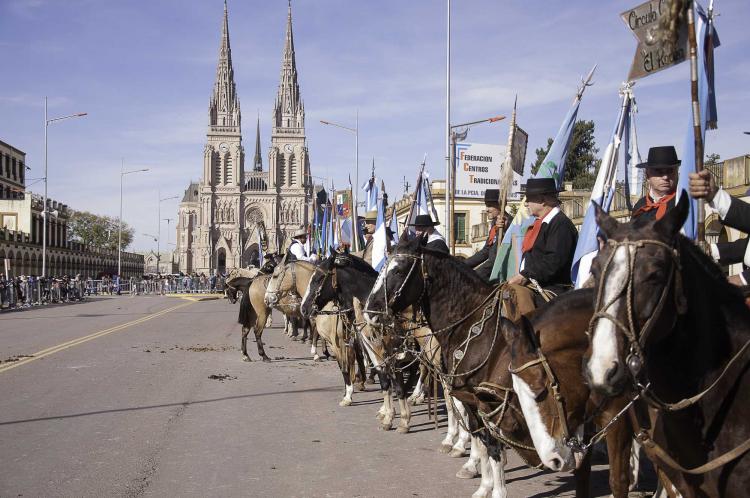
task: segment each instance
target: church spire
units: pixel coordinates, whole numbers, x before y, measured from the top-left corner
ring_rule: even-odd
[[[256,140],[254,161],[253,168],[254,171],[258,172],[262,171],[262,163],[261,154],[260,147],[261,149],[260,133],[259,114],[258,117],[256,132]]]
[[[298,82],[293,36],[291,0],[288,5],[288,11],[285,44],[282,59],[280,79],[274,110],[274,128],[297,128],[304,135],[304,105],[301,100]]]
[[[231,127],[240,132],[241,117],[239,99],[236,93],[229,35],[227,2],[225,0],[221,41],[214,88],[209,107],[209,127]]]

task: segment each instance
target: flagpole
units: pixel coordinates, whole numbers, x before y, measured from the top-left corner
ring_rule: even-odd
[[[501,168],[501,172],[499,181],[501,200],[500,208],[498,216],[504,216],[505,211],[507,204],[507,199],[513,177],[512,160],[513,143],[514,141],[517,115],[517,94],[514,101],[514,105],[509,128],[509,136],[506,151],[506,155],[504,168]],[[501,241],[505,232],[510,227],[505,227],[498,236],[496,242]]]
[[[450,103],[450,74],[451,68],[450,64],[451,40],[451,0],[447,0],[447,34],[446,57],[446,115],[445,156],[446,160],[445,177],[445,221],[444,219],[446,234],[450,237],[453,219],[450,219],[451,175],[452,166],[451,161],[451,146]]]
[[[695,172],[701,172],[703,169],[703,140],[701,126],[698,81],[697,43],[695,30],[694,11],[694,1],[691,1],[688,6],[687,18],[688,22],[688,36],[690,57],[691,92],[693,125],[694,133]],[[705,243],[705,223],[704,204],[703,199],[698,199],[696,214],[697,220],[697,230],[696,239],[699,244]]]

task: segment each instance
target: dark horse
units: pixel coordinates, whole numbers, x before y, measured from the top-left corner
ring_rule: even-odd
[[[595,314],[591,324],[586,376],[591,387],[610,396],[623,392],[641,396],[633,405],[631,416],[647,454],[659,469],[662,479],[666,478],[684,497],[746,497],[750,488],[750,423],[748,370],[750,366],[750,312],[739,289],[729,284],[717,265],[692,242],[678,233],[688,214],[688,196],[683,192],[679,203],[660,220],[638,227],[620,224],[599,209],[596,220],[608,240],[591,267],[596,283]]]
[[[478,433],[487,453],[482,449],[482,484],[474,496],[485,496],[494,490],[501,495],[505,493],[504,473],[505,447],[512,447],[531,466],[541,465],[517,401],[511,390],[510,356],[505,339],[500,328],[500,311],[499,290],[485,283],[472,269],[449,255],[426,249],[422,239],[406,240],[402,238],[378,278],[365,306],[367,320],[375,325],[386,324],[393,315],[397,315],[409,306],[420,307],[441,347],[442,359],[442,370],[439,374],[451,388],[451,395],[463,403],[467,410],[470,431],[479,430],[483,420],[485,427]]]
[[[591,394],[583,378],[582,358],[588,347],[587,331],[593,312],[593,289],[581,289],[566,293],[524,317],[516,324],[503,318],[503,332],[510,347],[514,390],[518,397],[538,453],[545,464],[563,455],[564,460],[571,451],[582,451],[589,457],[588,451],[591,441],[580,441],[581,428],[591,419],[600,429],[606,427],[607,454],[609,459],[609,484],[614,498],[627,498],[629,485],[629,460],[632,443],[632,429],[626,418],[618,415],[628,402],[624,396],[608,399]]]
[[[382,426],[386,431],[391,429],[393,411],[390,407],[390,394],[392,389],[399,401],[401,422],[397,430],[402,433],[410,431],[410,409],[406,400],[408,391],[416,381],[417,363],[412,357],[408,361],[394,362],[384,362],[384,349],[373,343],[367,331],[368,325],[364,323],[357,323],[356,316],[369,295],[378,276],[377,272],[364,260],[351,254],[334,254],[322,262],[311,279],[301,305],[302,316],[310,316],[330,302],[334,302],[345,316],[348,323],[352,325],[359,332],[351,340],[354,347],[347,350],[365,349],[377,370],[381,388],[384,394],[384,407],[389,413],[383,413]],[[408,385],[405,381],[404,371],[408,372]]]

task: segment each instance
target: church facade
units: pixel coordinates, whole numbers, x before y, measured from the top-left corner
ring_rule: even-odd
[[[189,185],[179,206],[176,249],[180,272],[212,274],[216,271],[223,272],[234,267],[246,267],[256,262],[262,245],[267,245],[269,251],[282,250],[288,245],[291,233],[310,222],[313,187],[305,131],[305,113],[298,82],[292,27],[292,11],[289,5],[280,79],[272,117],[271,144],[268,157],[268,170],[263,169],[260,147],[260,123],[258,119],[252,171],[245,171],[245,151],[242,141],[240,101],[236,90],[230,44],[227,7],[225,1],[220,49],[215,81],[208,111],[208,127],[204,149],[202,180]]]

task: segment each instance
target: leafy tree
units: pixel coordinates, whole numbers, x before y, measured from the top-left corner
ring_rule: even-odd
[[[118,222],[117,218],[102,216],[85,211],[73,211],[68,220],[67,227],[69,240],[74,240],[97,249],[105,249],[116,250],[118,246]],[[122,248],[125,249],[131,244],[134,236],[134,229],[123,222],[122,225]]]
[[[717,153],[709,153],[711,154],[707,154],[704,163],[706,165],[714,165],[720,163],[721,161],[720,155]]]
[[[573,187],[577,189],[589,189],[593,187],[598,169],[602,160],[596,158],[599,150],[596,146],[594,137],[595,125],[593,121],[578,120],[575,124],[566,160],[565,171],[565,181],[573,181]],[[548,138],[546,147],[542,147],[535,150],[536,160],[531,167],[531,171],[535,175],[553,142],[553,138]]]

